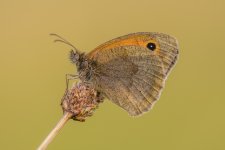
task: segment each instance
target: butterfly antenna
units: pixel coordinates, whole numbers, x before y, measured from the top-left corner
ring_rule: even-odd
[[[49,35],[57,37],[59,39],[54,40],[54,42],[60,42],[68,45],[72,47],[74,52],[75,53],[79,53],[78,49],[72,44],[64,38],[58,35],[59,34],[52,33]]]

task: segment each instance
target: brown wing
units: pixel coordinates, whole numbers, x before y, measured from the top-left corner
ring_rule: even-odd
[[[93,81],[97,88],[101,91],[112,101],[129,112],[129,114],[134,115],[138,115],[148,110],[152,105],[159,97],[165,81],[166,77],[175,63],[177,59],[178,55],[178,45],[176,39],[168,35],[162,33],[148,32],[141,32],[139,33],[135,33],[116,38],[101,45],[92,51],[87,55],[88,59],[96,62],[97,67],[93,76]],[[156,49],[152,51],[147,48],[147,43],[153,43],[156,45]]]
[[[156,56],[147,49],[142,48],[138,46],[125,46],[123,47],[118,47],[107,50],[105,50],[103,54],[98,57],[94,74],[93,75],[93,80],[94,84],[98,90],[105,94],[106,97],[113,102],[127,111],[130,115],[134,116],[139,115],[149,110],[155,101],[159,98],[162,88],[163,88],[166,75],[164,73],[162,62],[158,56]]]
[[[168,75],[171,70],[175,64],[177,60],[179,52],[178,49],[178,44],[177,39],[169,35],[161,33],[151,33],[151,37],[156,40],[159,46],[158,56],[162,59],[163,64],[166,76],[167,75]]]
[[[168,74],[176,62],[177,61],[178,53],[178,44],[177,39],[169,35],[163,33],[151,32],[137,32],[139,33],[134,33],[119,37],[109,41],[99,46],[92,51],[88,54],[89,58],[91,58],[95,59],[99,57],[98,55],[102,55],[103,53],[109,49],[117,47],[126,46],[131,46],[131,45],[135,46],[139,46],[145,48],[148,43],[151,42],[156,43],[157,47],[154,54],[160,57],[162,60],[164,68],[165,74],[168,75]]]

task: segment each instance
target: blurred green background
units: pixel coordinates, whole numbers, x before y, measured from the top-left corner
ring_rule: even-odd
[[[180,56],[177,64],[167,80],[165,88],[160,99],[149,113],[137,118],[129,117],[127,113],[107,100],[102,104],[92,117],[87,119],[85,123],[69,121],[57,137],[49,146],[49,150],[73,149],[84,150],[90,149],[95,150],[108,150],[121,149],[134,150],[139,149],[164,150],[225,150],[225,144],[225,34],[225,0],[219,0],[116,0],[112,1],[102,0],[89,1],[81,0],[18,0],[1,0],[0,9],[0,114],[1,121],[0,126],[0,149],[9,150],[14,149],[29,150],[36,149],[63,114],[59,105],[65,89],[65,73],[74,73],[75,68],[68,60],[69,47],[62,44],[56,44],[52,42],[55,38],[49,36],[49,33],[56,33],[65,37],[79,49],[88,52],[100,44],[113,38],[129,33],[143,31],[147,32],[154,31],[167,33],[178,38],[180,48]]]

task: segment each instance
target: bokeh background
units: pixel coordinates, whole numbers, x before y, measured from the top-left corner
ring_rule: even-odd
[[[90,149],[95,150],[115,150],[131,150],[142,149],[161,150],[165,149],[170,150],[225,150],[225,34],[225,0],[116,0],[110,1],[104,0],[18,0],[0,0],[0,121],[0,149],[8,150],[15,149],[27,150],[36,149],[63,114],[59,105],[65,89],[65,73],[75,73],[75,69],[68,59],[69,46],[53,43],[54,37],[50,37],[48,33],[56,33],[65,37],[81,50],[88,52],[100,44],[113,38],[130,33],[143,31],[147,32],[154,31],[168,33],[178,38],[180,47],[180,56],[177,64],[169,76],[164,90],[160,99],[149,113],[137,118],[129,117],[127,113],[107,100],[102,104],[92,117],[87,119],[85,123],[69,121],[61,132],[49,146],[49,150],[73,149],[86,150]]]

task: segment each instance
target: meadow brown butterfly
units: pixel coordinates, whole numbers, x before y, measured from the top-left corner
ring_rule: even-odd
[[[74,47],[70,54],[71,61],[76,65],[79,75],[78,75],[81,81],[89,86],[93,87],[101,94],[117,105],[126,110],[131,116],[136,116],[148,111],[158,99],[164,86],[165,81],[167,77],[177,60],[178,54],[178,44],[176,39],[166,34],[153,32],[141,32],[137,33],[134,33],[119,37],[109,41],[99,46],[90,52],[86,54],[79,51],[71,44],[60,36],[53,34],[59,38],[59,39],[55,41],[60,41]]]

